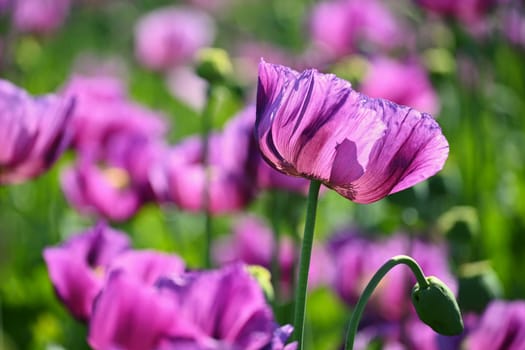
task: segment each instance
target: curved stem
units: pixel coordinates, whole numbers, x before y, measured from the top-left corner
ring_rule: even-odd
[[[416,261],[411,257],[404,255],[398,255],[391,258],[379,268],[370,281],[361,295],[353,311],[347,332],[345,350],[353,350],[354,339],[357,331],[358,325],[367,302],[375,289],[383,277],[395,266],[399,264],[405,264],[410,268],[417,280],[417,281],[422,288],[428,287],[429,285],[422,270]]]
[[[302,348],[303,342],[304,324],[306,304],[306,300],[308,277],[313,240],[313,237],[319,191],[321,182],[313,179],[310,184],[307,205],[306,219],[302,244],[298,276],[298,282],[296,287],[295,300],[294,329],[295,339],[298,340],[298,350]]]

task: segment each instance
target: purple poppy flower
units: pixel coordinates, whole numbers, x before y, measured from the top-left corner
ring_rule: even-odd
[[[233,228],[233,234],[215,242],[213,249],[214,260],[220,265],[225,265],[232,262],[242,262],[249,265],[259,265],[271,271],[273,255],[275,250],[275,240],[272,230],[259,218],[252,216],[239,218]],[[280,241],[279,246],[278,261],[280,270],[279,293],[286,299],[292,296],[293,289],[294,269],[298,255],[293,241],[288,237],[283,237]],[[309,273],[309,288],[316,288],[331,282],[333,273],[332,268],[332,263],[323,247],[318,244],[314,244]]]
[[[105,154],[101,156],[96,154],[97,150],[83,149],[76,163],[71,167],[64,170],[61,177],[62,188],[70,204],[82,213],[98,216],[116,221],[127,220],[139,210],[143,203],[154,199],[154,194],[149,181],[149,167],[156,163],[164,149],[162,145],[138,135],[126,135],[122,134],[114,137],[108,141],[104,150]]]
[[[114,258],[130,248],[129,238],[124,233],[112,229],[100,223],[95,227],[84,232],[73,236],[61,246],[45,249],[43,254],[49,271],[50,278],[58,296],[74,316],[80,319],[87,320],[90,316],[93,301],[103,285],[105,271]]]
[[[353,90],[349,83],[330,74],[322,74],[313,69],[299,73],[287,67],[270,64],[262,61],[259,68],[259,80],[257,102],[256,134],[261,152],[270,165],[285,174],[318,180],[343,196],[358,203],[370,203],[414,185],[433,175],[442,168],[448,156],[448,142],[442,134],[439,126],[431,116],[386,100],[370,98]]]
[[[272,313],[257,282],[248,274],[242,265],[234,264],[218,270],[190,273],[176,279],[168,279],[160,282],[160,287],[167,294],[171,296],[179,308],[177,313],[178,319],[190,321],[198,331],[194,339],[187,339],[187,327],[181,327],[174,323],[169,336],[162,349],[176,349],[183,348],[204,350],[237,349],[255,350],[260,349],[283,349],[284,338],[291,333],[289,328],[279,329],[275,323]]]
[[[107,276],[116,271],[126,274],[127,278],[135,280],[144,285],[153,286],[159,277],[183,274],[185,267],[184,262],[177,256],[151,251],[134,251],[130,249],[130,243],[128,238],[124,233],[112,229],[100,223],[95,227],[80,234],[75,235],[59,247],[47,248],[44,252],[44,258],[47,264],[51,280],[59,297],[69,309],[73,315],[83,320],[88,320],[91,315],[94,300],[107,283]]]
[[[110,275],[103,291],[97,299],[94,308],[93,315],[90,321],[89,328],[88,342],[96,350],[108,350],[117,349],[138,350],[155,349],[163,336],[167,335],[167,331],[175,321],[180,320],[176,306],[166,297],[160,294],[157,288],[146,285],[124,273],[116,271]]]
[[[69,13],[71,5],[70,0],[15,0],[13,8],[13,21],[14,25],[19,31],[46,34],[54,31],[61,27]]]
[[[439,108],[438,98],[430,82],[427,74],[423,67],[414,61],[410,61],[403,63],[387,58],[378,58],[372,61],[360,86],[360,90],[365,94],[375,98],[382,98],[390,100],[398,104],[413,107],[413,108],[433,114],[438,112]],[[405,83],[410,80],[409,84]]]
[[[63,152],[70,141],[69,127],[71,114],[74,104],[72,99],[64,98],[54,95],[49,95],[33,98],[24,91],[7,81],[0,79],[0,123],[2,127],[0,131],[0,184],[16,183],[28,180],[41,174],[50,167]]]
[[[73,117],[74,149],[104,147],[107,141],[112,139],[114,135],[121,133],[127,134],[140,135],[150,139],[157,139],[164,136],[167,130],[167,122],[161,114],[147,109],[130,101],[127,95],[125,87],[121,81],[115,78],[107,76],[89,77],[73,76],[64,88],[64,93],[68,96],[74,96],[77,103]]]
[[[190,61],[198,49],[210,45],[213,40],[215,31],[213,21],[206,13],[187,7],[166,7],[150,12],[140,19],[135,28],[135,50],[137,59],[146,67],[157,70],[166,69]]]
[[[401,25],[388,8],[381,1],[337,0],[321,2],[314,7],[310,22],[310,30],[314,42],[330,56],[339,58],[355,52],[371,45],[376,48],[390,49],[406,42],[406,32],[402,30]]]
[[[472,350],[492,349],[495,350],[520,350],[524,348],[525,340],[525,302],[521,300],[511,302],[498,300],[491,303],[484,312],[477,326],[468,335],[464,343],[465,349]]]
[[[163,153],[164,145],[161,138],[166,130],[166,123],[159,115],[127,100],[122,83],[109,77],[90,78],[74,77],[66,88],[66,94],[78,97],[79,105],[73,117],[75,147],[79,154],[79,158],[74,166],[64,171],[62,178],[62,186],[67,198],[73,206],[83,213],[98,215],[116,221],[125,220],[133,216],[143,203],[155,198],[149,179],[150,168]]]
[[[294,344],[284,345],[292,330],[289,326],[278,328],[273,319],[271,308],[267,305],[259,285],[244,269],[241,265],[234,265],[218,270],[179,274],[175,272],[160,278],[156,286],[147,285],[129,277],[127,273],[112,272],[104,289],[96,301],[90,325],[89,342],[94,349],[99,350],[121,348],[132,349],[187,349],[202,350],[241,349],[294,350]]]
[[[249,265],[258,265],[271,270],[275,244],[274,236],[271,230],[261,219],[252,216],[240,218],[233,227],[233,234],[215,242],[213,249],[214,260],[220,265],[226,265],[233,262],[242,262]],[[279,248],[278,259],[280,271],[280,278],[279,285],[281,289],[278,293],[286,298],[291,297],[294,274],[294,267],[297,254],[293,243],[289,238],[284,238],[280,241]]]
[[[254,191],[251,180],[248,175],[248,164],[250,155],[249,144],[253,135],[237,125],[239,121],[235,118],[226,124],[222,133],[215,132],[210,134],[208,142],[208,160],[206,165],[203,158],[203,142],[201,136],[190,136],[172,148],[167,156],[167,160],[160,162],[153,172],[152,179],[153,185],[160,198],[174,203],[184,210],[193,211],[203,210],[204,191],[206,184],[208,187],[208,210],[213,214],[218,214],[236,211],[244,208],[253,197]],[[209,176],[207,180],[206,176],[207,172]]]
[[[449,286],[452,291],[457,292],[457,283],[449,271],[445,247],[441,245],[428,243],[417,239],[412,241],[406,236],[397,234],[387,239],[375,241],[366,238],[354,232],[340,234],[334,237],[330,244],[330,249],[335,260],[335,288],[340,296],[352,306],[356,303],[362,291],[373,275],[391,256],[402,254],[413,256],[420,265],[426,275],[436,275]],[[374,293],[367,309],[369,317],[391,321],[402,320],[406,315],[415,314],[410,298],[410,292],[416,281],[408,268],[398,267],[388,273]]]

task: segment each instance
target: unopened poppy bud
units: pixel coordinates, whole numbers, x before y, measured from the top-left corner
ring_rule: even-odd
[[[492,267],[485,261],[479,262],[469,263],[461,266],[459,272],[459,281],[458,302],[462,310],[467,311],[472,311],[481,314],[492,300],[501,298],[503,293],[501,283]]]
[[[212,84],[226,82],[233,72],[233,68],[228,54],[225,50],[217,48],[204,48],[197,52],[197,59],[196,72],[198,75]]]
[[[437,277],[431,276],[426,278],[429,285],[421,287],[417,282],[412,291],[412,302],[421,321],[428,325],[435,331],[444,335],[458,335],[463,331],[464,327],[459,307],[453,294],[449,288],[440,280]]]
[[[271,273],[265,268],[261,266],[257,265],[250,265],[246,267],[248,273],[256,280],[263,291],[265,295],[268,300],[274,300],[274,292],[271,280]]]

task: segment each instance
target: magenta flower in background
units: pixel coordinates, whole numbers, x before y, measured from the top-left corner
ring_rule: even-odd
[[[482,21],[484,17],[494,5],[495,5],[501,0],[463,0],[459,1],[453,0],[416,0],[417,3],[431,12],[446,16],[451,16],[459,19],[463,21],[467,24],[473,25]]]
[[[310,30],[313,42],[323,50],[330,57],[337,59],[363,49],[367,51],[371,48],[386,50],[405,45],[407,35],[399,22],[385,4],[376,0],[363,1],[355,0],[337,0],[321,2],[313,8],[310,21]]]
[[[120,348],[132,350],[155,349],[188,349],[201,350],[244,349],[293,350],[295,345],[284,345],[291,332],[291,327],[287,326],[280,328],[276,324],[270,307],[266,302],[261,289],[256,281],[247,273],[243,265],[232,265],[219,270],[182,273],[175,272],[160,278],[155,286],[142,284],[123,273],[113,272],[110,276],[106,287],[102,292],[96,303],[90,325],[89,342],[94,349],[99,350]]]
[[[13,3],[13,24],[20,32],[28,32],[40,34],[46,34],[54,31],[61,27],[69,13],[71,5],[70,0],[15,0]]]
[[[255,148],[249,146],[253,143],[253,131],[254,109],[240,113],[228,122],[221,133],[215,132],[211,133],[208,142],[208,163],[204,163],[203,141],[201,136],[190,136],[183,140],[169,151],[167,156],[163,156],[161,161],[153,172],[152,181],[154,187],[160,198],[169,202],[173,202],[183,210],[194,211],[200,211],[204,209],[203,203],[205,186],[208,180],[209,211],[213,214],[219,214],[241,210],[252,200],[255,193],[253,180],[249,169],[253,161]],[[206,180],[206,171],[210,173]]]
[[[497,300],[490,303],[478,323],[467,336],[463,344],[463,347],[468,350],[481,350],[485,349],[502,350],[519,350],[523,349],[525,342],[525,303],[523,300],[513,301],[505,301]]]
[[[152,286],[148,286],[118,271],[111,274],[105,287],[96,302],[89,327],[88,341],[91,347],[96,350],[107,350],[116,349],[137,350],[156,349],[162,336],[167,336],[167,332],[174,322],[180,318],[177,314],[177,309],[169,299],[159,294],[158,290]]]
[[[127,220],[135,214],[144,203],[155,199],[149,180],[149,168],[155,164],[164,152],[163,146],[158,143],[138,135],[130,135],[123,134],[115,136],[108,141],[102,155],[97,154],[95,150],[83,149],[74,165],[63,170],[61,177],[61,185],[68,202],[81,213],[105,218],[115,221]]]
[[[178,256],[165,254],[153,251],[139,251],[130,249],[130,240],[125,233],[112,229],[104,224],[99,224],[92,228],[73,236],[60,246],[45,249],[44,256],[52,283],[58,296],[74,316],[85,321],[90,319],[94,302],[101,290],[106,287],[107,277],[111,272],[118,271],[126,274],[128,279],[132,279],[146,285],[152,286],[160,276],[183,273],[186,265]]]
[[[521,12],[518,7],[514,8],[510,7],[503,13],[503,18],[500,22],[502,27],[502,30],[505,36],[512,44],[525,48],[525,8]]]
[[[259,68],[259,79],[257,101],[256,135],[261,153],[270,165],[285,174],[318,180],[343,196],[358,203],[370,203],[419,183],[441,170],[448,156],[448,142],[442,134],[439,126],[431,116],[386,100],[370,98],[353,90],[349,83],[331,74],[322,74],[313,69],[299,73],[287,67],[270,64],[262,61]]]
[[[270,270],[272,269],[272,260],[276,245],[273,232],[262,219],[252,216],[238,218],[233,227],[232,234],[214,242],[213,253],[215,262],[220,265],[225,265],[232,262],[242,262],[249,265],[258,265]],[[280,280],[278,284],[281,289],[278,293],[286,299],[292,296],[295,264],[298,257],[294,243],[290,237],[282,237],[279,243],[278,261],[280,270]],[[309,288],[315,288],[330,283],[332,274],[332,262],[328,257],[323,247],[315,243],[310,266]]]
[[[72,99],[64,98],[53,94],[37,97],[30,96],[27,92],[7,81],[0,80],[0,134],[0,184],[18,183],[29,180],[41,174],[52,166],[70,142],[70,121],[74,103]]]
[[[429,327],[420,321],[417,316],[394,322],[386,322],[382,321],[376,322],[364,321],[361,328],[356,336],[354,346],[354,350],[366,350],[372,348],[379,340],[382,345],[382,349],[393,350],[409,349],[436,350],[459,350],[454,348],[445,348],[441,349],[439,344],[440,336]]]
[[[125,90],[121,82],[111,77],[101,77],[89,78],[76,76],[72,79],[65,89],[66,93],[77,98],[79,107],[75,112],[73,118],[74,146],[78,153],[78,158],[75,164],[64,171],[61,178],[63,189],[69,202],[82,213],[100,216],[117,221],[126,220],[135,214],[142,204],[155,198],[149,179],[150,168],[164,152],[164,142],[162,138],[167,130],[167,123],[160,114],[149,110],[128,100]]]
[[[170,70],[167,74],[166,80],[166,84],[172,96],[198,111],[202,111],[206,103],[207,87],[208,86],[207,82],[196,74],[193,68],[182,66]]]
[[[175,324],[171,330],[169,338],[165,340],[161,349],[175,349],[184,348],[200,350],[238,349],[255,350],[290,350],[295,349],[296,344],[284,345],[285,340],[291,333],[291,327],[279,328],[274,319],[271,308],[267,303],[259,285],[246,271],[245,267],[240,264],[234,264],[218,270],[189,273],[179,278],[163,280],[159,284],[161,289],[172,297],[179,308],[177,314],[179,319],[186,320],[192,323],[195,327],[195,337],[191,340],[187,338],[187,327],[181,327]]]
[[[205,210],[204,199],[204,191],[208,185],[208,210],[213,214],[220,214],[237,211],[243,209],[253,197],[253,191],[243,168],[243,164],[237,164],[236,168],[227,167],[227,157],[237,157],[237,154],[224,152],[222,135],[213,132],[209,139],[209,179],[206,178],[206,168],[203,157],[203,143],[200,136],[189,137],[173,147],[163,159],[154,172],[152,184],[161,201],[173,202],[183,210],[194,212]]]
[[[382,98],[390,100],[398,104],[408,106],[427,113],[434,114],[439,111],[439,103],[437,95],[432,86],[426,71],[421,65],[414,61],[408,61],[404,63],[385,57],[372,60],[360,86],[360,91],[365,94],[375,98]]]
[[[131,248],[129,239],[124,233],[110,228],[103,224],[99,224],[95,227],[73,236],[60,246],[45,249],[43,255],[48,268],[50,278],[57,294],[60,299],[75,317],[84,320],[89,319],[93,301],[103,285],[105,271],[116,256]]]
[[[133,102],[128,98],[126,89],[123,83],[114,77],[106,76],[89,77],[83,76],[73,76],[64,88],[64,93],[69,96],[74,96],[77,103],[73,118],[74,146],[77,150],[81,148],[104,148],[104,144],[116,134],[122,133],[129,134],[139,134],[151,139],[158,139],[164,136],[168,128],[168,123],[163,115]]]
[[[215,34],[214,24],[211,18],[205,13],[191,7],[164,7],[151,12],[143,16],[135,26],[135,54],[139,62],[150,69],[162,70],[191,61],[198,49],[211,45]]]
[[[253,184],[258,190],[267,190],[276,189],[307,194],[309,182],[303,178],[287,176],[268,165],[261,156],[254,134],[254,130],[256,117],[256,109],[254,105],[249,105],[243,110],[230,120],[224,132],[225,146],[229,151],[239,154],[239,159],[243,159],[243,161],[236,160],[229,163],[232,167],[241,163],[246,163],[248,169],[249,177],[255,180]]]

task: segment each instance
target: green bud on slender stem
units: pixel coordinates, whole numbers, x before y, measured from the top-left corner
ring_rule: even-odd
[[[419,285],[423,288],[428,287],[429,285],[420,267],[414,259],[405,255],[399,255],[391,258],[384,264],[380,268],[374,275],[361,295],[353,311],[347,332],[345,350],[349,350],[353,349],[354,341],[359,322],[368,300],[383,277],[395,266],[399,264],[405,264],[411,269],[417,280]]]
[[[225,50],[218,48],[203,48],[197,52],[197,56],[196,58],[197,62],[195,70],[198,75],[209,82],[211,84],[219,84],[227,82],[233,74],[233,67],[228,54]]]

